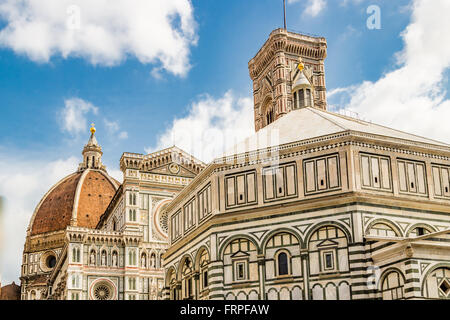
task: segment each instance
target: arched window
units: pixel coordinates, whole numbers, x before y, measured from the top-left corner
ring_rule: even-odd
[[[273,109],[271,109],[267,112],[266,117],[266,121],[267,125],[273,122],[274,120],[274,113]]]
[[[277,258],[278,262],[278,275],[280,276],[284,275],[288,275],[289,273],[288,257],[286,253],[284,252],[280,252],[282,253],[279,253]]]
[[[376,223],[371,227],[369,231],[369,235],[376,236],[393,237],[397,237],[398,235],[394,229],[390,226],[384,223]]]
[[[182,270],[182,285],[183,299],[194,299],[193,277],[192,261],[189,259],[185,259]]]
[[[348,249],[348,240],[346,234],[339,228],[331,225],[321,227],[312,234],[309,240],[308,246],[309,250],[309,254],[310,274],[313,275],[327,274],[339,272],[345,272],[349,270]]]
[[[79,275],[73,274],[72,277],[72,287],[75,288],[79,288]]]
[[[129,265],[136,265],[136,254],[135,250],[130,250],[129,253]]]
[[[132,221],[136,221],[136,210],[134,209],[130,209],[129,214],[129,220]]]
[[[266,271],[266,277],[269,278],[286,275],[295,274],[293,273],[299,274],[300,269],[293,270],[293,265],[297,268],[301,268],[301,258],[292,257],[292,254],[298,250],[299,244],[297,237],[290,233],[282,231],[273,235],[266,243],[265,252],[266,259],[270,261],[266,263],[271,266]]]
[[[421,225],[419,225],[410,230],[408,234],[408,237],[417,237],[432,233],[433,232],[431,228],[427,226]]]
[[[167,275],[166,281],[168,282],[168,286],[170,289],[170,300],[179,300],[179,292],[177,284],[176,273],[174,269],[170,269]]]
[[[129,283],[129,290],[136,290],[136,278],[132,277],[131,276],[128,280],[130,281],[128,281]]]
[[[72,262],[80,262],[80,249],[78,247],[74,247],[72,251]]]
[[[201,291],[206,290],[208,287],[208,274],[209,258],[209,254],[207,250],[203,249],[200,254],[197,264],[196,269],[197,267],[200,275],[199,282],[199,287]]]
[[[239,238],[230,242],[226,247],[224,251],[224,255],[223,260],[230,259],[232,263],[229,278],[225,281],[232,282],[247,281],[247,280],[258,277],[258,274],[251,274],[254,269],[250,267],[250,263],[254,264],[257,253],[256,245],[251,241],[245,238]]]
[[[404,280],[403,276],[396,271],[392,271],[386,275],[383,279],[382,286],[382,294],[383,300],[396,300],[404,298]]]
[[[30,294],[30,299],[32,300],[36,300],[36,291],[32,290]]]

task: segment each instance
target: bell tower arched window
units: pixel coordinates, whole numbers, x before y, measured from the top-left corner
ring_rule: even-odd
[[[272,109],[268,111],[266,115],[266,123],[267,125],[273,122],[274,120],[274,113],[273,109]]]

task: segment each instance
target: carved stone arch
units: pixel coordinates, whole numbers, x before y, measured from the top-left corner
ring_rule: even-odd
[[[254,244],[259,255],[261,253],[261,249],[256,239],[253,237],[249,235],[243,234],[237,234],[239,235],[234,235],[225,240],[219,249],[219,256],[222,260],[223,256],[223,253],[226,247],[234,240],[242,238],[248,240]]]
[[[248,300],[248,296],[246,292],[245,291],[241,291],[237,293],[236,296],[236,300],[240,300],[244,301]],[[241,299],[238,297],[245,297],[245,299]]]
[[[382,289],[382,285],[386,277],[387,276],[392,272],[396,272],[400,274],[403,279],[404,283],[406,280],[405,276],[403,273],[399,268],[395,267],[389,267],[389,268],[383,271],[379,278],[377,285],[377,288],[381,293]]]
[[[200,260],[200,258],[203,251],[206,251],[208,255],[209,261],[211,258],[211,256],[209,251],[206,245],[202,245],[197,251],[195,255],[194,265],[194,269],[195,271],[199,271],[200,269],[200,264],[199,266]]]
[[[396,300],[404,298],[406,279],[404,273],[400,269],[395,267],[391,267],[384,271],[380,277],[377,287],[379,291],[380,297],[384,300]],[[395,287],[391,287],[383,288],[386,279],[389,286],[389,279],[388,277],[393,274],[397,274],[398,285]]]
[[[431,225],[423,223],[417,223],[408,228],[408,229],[405,234],[406,237],[409,237],[410,233],[415,229],[419,227],[421,227],[428,230],[430,233],[437,232],[436,228]]]
[[[172,273],[174,273],[177,280],[178,281],[179,281],[177,277],[177,272],[174,266],[171,266],[167,271],[165,278],[165,285],[166,287],[170,287],[171,283],[170,282]]]
[[[177,275],[177,281],[181,281],[182,277],[182,273],[183,267],[185,263],[185,261],[189,259],[190,260],[192,264],[192,268],[193,268],[194,260],[190,254],[185,254],[180,260],[180,262],[178,266]]]
[[[325,300],[336,300],[338,299],[338,286],[333,282],[329,282],[324,286],[325,296]],[[334,294],[334,298],[333,296],[332,299],[329,298],[331,298],[330,295],[329,295],[330,293]],[[331,288],[332,292],[328,292],[328,288]]]
[[[271,84],[266,77],[261,80],[261,99],[262,97],[261,101],[265,100],[267,95],[270,95],[270,98],[273,99],[273,89]]]
[[[339,295],[339,300],[352,300],[352,289],[351,284],[346,280],[342,280],[344,281],[339,282],[337,286]],[[341,288],[345,288],[341,285],[346,285],[348,288],[348,299],[343,299],[343,294],[342,296]]]
[[[390,220],[381,218],[379,219],[372,220],[366,228],[364,233],[365,235],[369,235],[369,233],[372,227],[377,224],[383,224],[388,226],[393,230],[397,237],[399,237],[404,236],[402,232],[400,227],[394,222]]]
[[[236,295],[235,297],[234,293],[230,292],[226,294],[225,299],[226,300],[236,300]]]
[[[313,285],[311,289],[311,296],[312,300],[323,300],[325,299],[325,295],[324,288],[321,283],[317,283]],[[316,299],[319,298],[320,296],[320,299]]]
[[[277,289],[275,288],[270,288],[267,292],[267,300],[279,300],[279,293]]]
[[[424,291],[426,282],[429,276],[433,274],[433,272],[434,272],[439,269],[449,269],[450,271],[450,263],[449,263],[443,262],[445,263],[438,263],[429,268],[429,270],[424,274],[423,275],[421,279],[421,292],[423,297],[425,297],[425,293]]]
[[[303,298],[303,291],[301,287],[302,286],[296,285],[291,288],[291,299],[294,300],[302,300]]]
[[[346,235],[347,239],[347,243],[352,243],[352,239],[351,232],[345,225],[337,221],[324,221],[314,225],[307,233],[305,236],[305,240],[303,243],[304,247],[301,248],[306,248],[310,241],[311,236],[318,230],[323,227],[327,226],[331,226],[335,227],[339,229]]]
[[[265,253],[267,244],[270,239],[280,233],[289,233],[295,237],[298,240],[300,248],[303,246],[303,241],[301,237],[296,230],[288,228],[280,228],[275,230],[274,230],[269,233],[265,236],[264,237],[261,243],[261,249],[263,253]]]
[[[248,296],[246,296],[250,299],[248,300],[259,300],[260,295],[259,295],[258,291],[253,289],[254,290],[249,291]],[[257,297],[254,299],[252,299],[252,297]]]

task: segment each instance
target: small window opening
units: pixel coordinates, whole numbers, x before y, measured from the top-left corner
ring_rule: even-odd
[[[237,265],[237,279],[239,280],[243,280],[245,278],[244,263],[240,263],[238,264]]]
[[[279,193],[282,194],[283,192],[281,186],[279,189]]]
[[[445,295],[448,295],[450,292],[450,284],[446,281],[448,280],[444,280],[439,287]]]
[[[240,201],[244,200],[243,199],[243,195],[241,193],[239,196]]]
[[[377,182],[378,184],[378,178],[376,177],[374,179],[376,184]]]
[[[415,183],[411,182],[411,188],[414,188],[414,184]]]
[[[333,255],[330,251],[330,253],[326,253],[325,256],[325,269],[333,269]]]
[[[425,233],[425,231],[423,227],[418,227],[417,230],[417,235],[420,236],[424,235]]]
[[[278,268],[279,274],[280,276],[284,275],[288,275],[289,271],[288,268],[288,261],[287,254],[283,252],[278,255]]]
[[[56,264],[56,257],[52,255],[48,257],[46,261],[46,264],[48,268],[53,268]]]
[[[203,274],[203,286],[205,289],[208,285],[208,273],[206,270]]]
[[[448,193],[449,192],[449,188],[447,187],[445,187],[445,192]]]
[[[320,182],[321,186],[324,186],[324,180],[322,178]]]

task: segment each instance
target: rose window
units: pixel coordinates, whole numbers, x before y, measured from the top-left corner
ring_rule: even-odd
[[[163,232],[167,234],[168,232],[168,216],[167,212],[164,212],[164,213],[160,215],[159,222],[161,228]]]
[[[109,300],[111,297],[111,291],[109,287],[105,285],[101,284],[94,289],[94,296],[96,300]]]

